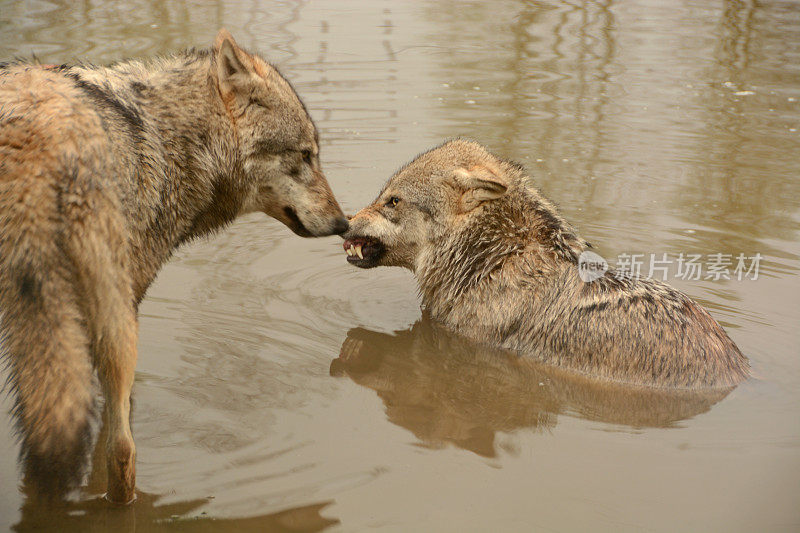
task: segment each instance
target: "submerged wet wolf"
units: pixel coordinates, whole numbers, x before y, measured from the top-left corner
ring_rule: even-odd
[[[348,225],[319,165],[317,130],[295,91],[272,65],[239,47],[227,31],[221,30],[210,50],[193,50],[168,57],[123,62],[110,66],[46,66],[17,63],[0,65],[0,336],[16,403],[14,411],[21,436],[26,481],[40,491],[60,495],[77,484],[86,454],[93,403],[92,381],[95,370],[102,388],[108,430],[108,499],[120,503],[134,499],[135,447],[130,428],[130,398],[137,356],[137,308],[157,273],[178,245],[220,229],[244,213],[265,212],[304,238],[342,233]]]
[[[537,190],[521,165],[499,158],[475,142],[455,139],[420,155],[393,175],[375,201],[352,217],[343,245],[349,262],[357,267],[400,266],[414,271],[425,310],[435,319],[468,338],[538,357],[545,362],[596,377],[632,384],[669,388],[728,388],[742,381],[749,375],[749,362],[710,314],[687,296],[664,283],[650,279],[619,279],[611,269],[594,281],[584,282],[579,271],[579,257],[592,247],[559,215],[553,204]]]

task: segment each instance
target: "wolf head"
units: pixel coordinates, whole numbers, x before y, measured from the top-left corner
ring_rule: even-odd
[[[449,237],[467,226],[484,206],[503,197],[521,173],[519,167],[493,155],[477,143],[460,139],[451,141],[422,154],[401,169],[391,178],[375,201],[352,217],[344,245],[350,263],[361,268],[371,268],[377,266],[401,266],[415,271],[420,257],[435,253]]]
[[[227,31],[222,29],[214,42],[211,77],[232,123],[238,143],[237,159],[242,162],[248,183],[253,184],[244,205],[243,212],[262,211],[282,222],[298,235],[305,237],[339,234],[345,231],[348,225],[321,169],[317,131],[305,107],[289,83],[275,68],[259,57],[242,50]]]

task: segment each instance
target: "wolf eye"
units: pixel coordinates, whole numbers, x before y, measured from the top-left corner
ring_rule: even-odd
[[[386,205],[384,206],[393,208],[397,206],[400,201],[401,200],[397,197],[393,196],[384,204]]]
[[[312,163],[312,152],[309,150],[303,150],[301,153],[304,163],[311,165]]]

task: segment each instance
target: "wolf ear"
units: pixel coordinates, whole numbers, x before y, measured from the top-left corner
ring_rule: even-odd
[[[506,193],[507,187],[495,173],[487,167],[478,165],[469,169],[464,168],[460,168],[455,171],[455,180],[459,187],[464,190],[460,199],[461,208],[464,213],[472,210],[482,203],[500,198]]]
[[[216,64],[216,73],[221,93],[226,96],[234,92],[244,79],[255,73],[251,62],[245,51],[240,49],[229,32],[223,28],[218,33],[215,39],[213,50]]]

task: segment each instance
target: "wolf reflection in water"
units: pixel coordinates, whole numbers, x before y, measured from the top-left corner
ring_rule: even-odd
[[[559,414],[573,414],[585,419],[639,428],[646,427],[674,427],[681,421],[706,412],[728,394],[731,390],[675,391],[623,385],[589,378],[536,362],[532,359],[482,345],[454,334],[425,315],[409,329],[389,334],[356,327],[349,331],[337,358],[332,361],[330,371],[333,376],[347,376],[360,385],[373,389],[384,402],[388,419],[393,423],[409,430],[426,446],[437,448],[452,444],[486,457],[497,456],[495,433],[521,429],[546,430],[556,427]]]

